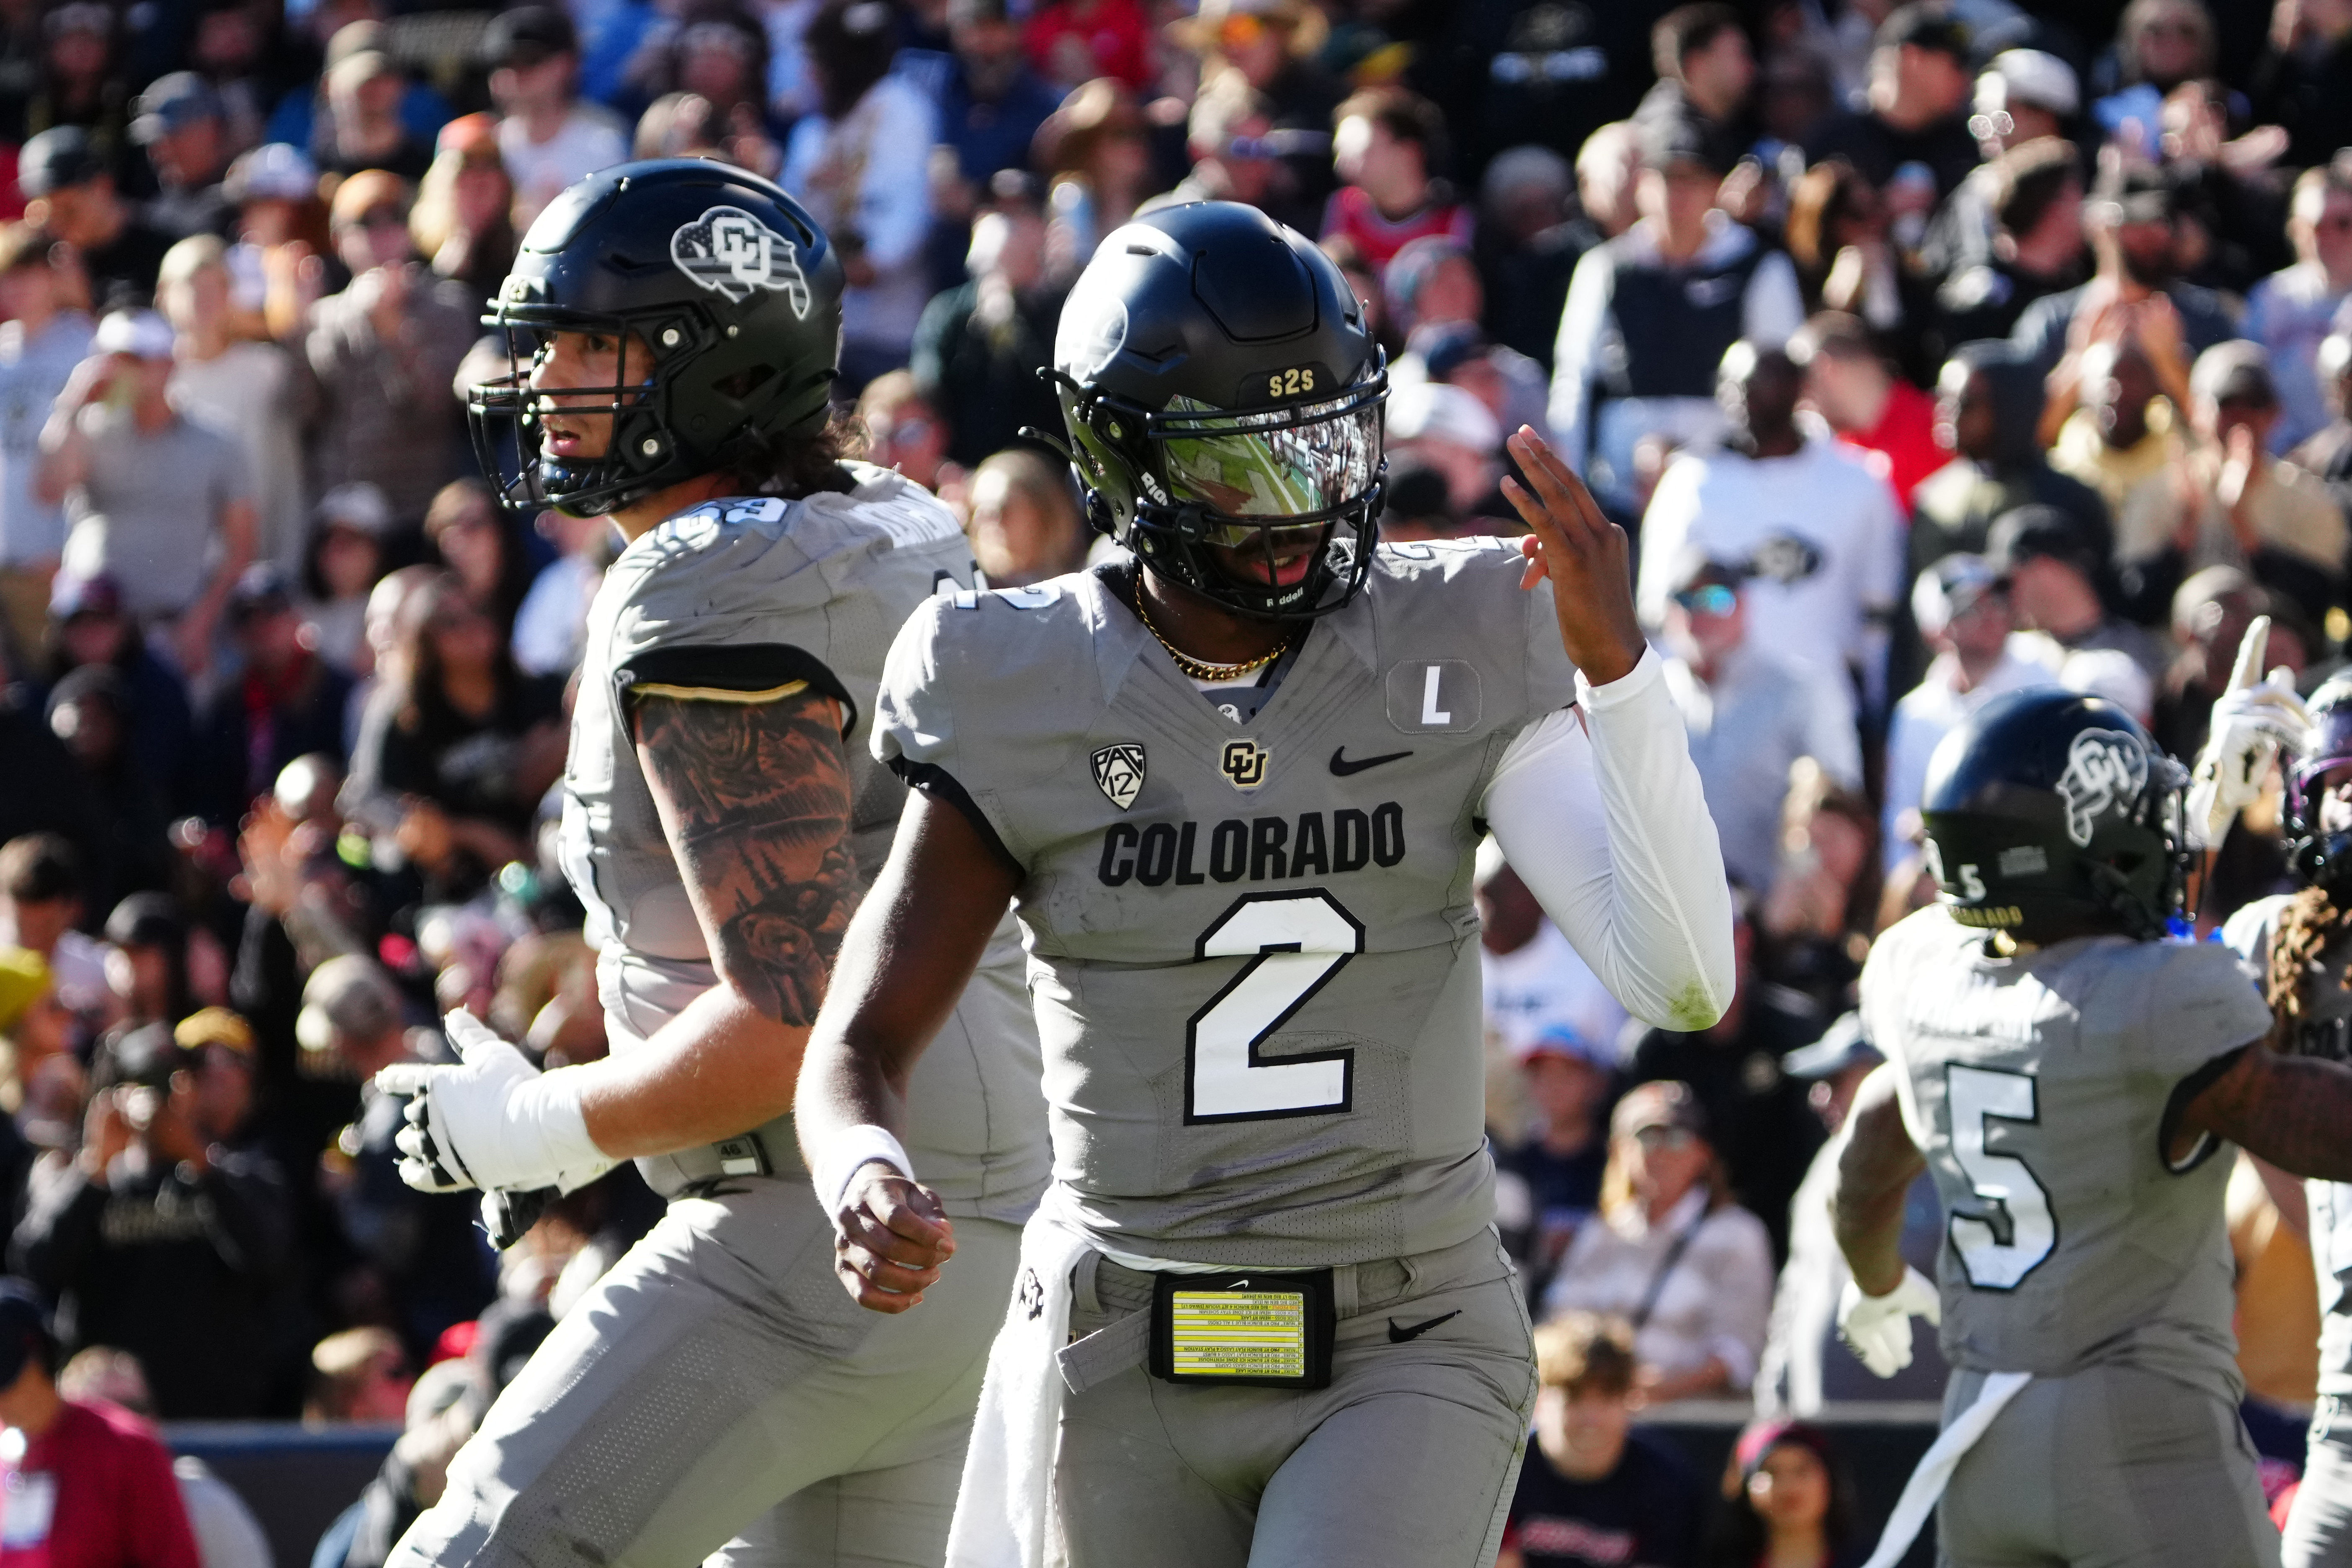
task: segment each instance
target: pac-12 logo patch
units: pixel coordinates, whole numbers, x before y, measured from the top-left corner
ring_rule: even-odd
[[[782,292],[798,318],[805,319],[813,299],[793,243],[741,208],[722,205],[709,209],[699,220],[679,226],[671,238],[673,262],[696,284],[739,305],[761,289]]]
[[[2056,787],[2066,805],[2068,836],[2076,846],[2088,847],[2098,818],[2114,811],[2127,811],[2138,802],[2148,780],[2149,756],[2138,740],[2128,732],[2108,730],[2089,730],[2076,734],[2070,747],[2067,766]]]
[[[1146,779],[1145,748],[1139,743],[1123,742],[1102,747],[1091,754],[1090,763],[1095,781],[1110,802],[1123,811],[1129,809],[1138,797]]]
[[[1223,749],[1220,759],[1220,771],[1236,789],[1245,792],[1255,790],[1265,782],[1270,753],[1249,738],[1227,742]]]

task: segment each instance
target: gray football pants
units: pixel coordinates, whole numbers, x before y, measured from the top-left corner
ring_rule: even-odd
[[[1332,1384],[1318,1391],[1177,1385],[1129,1366],[1065,1399],[1056,1470],[1057,1549],[1048,1561],[1067,1568],[1483,1568],[1495,1562],[1532,1410],[1535,1384],[1529,1327],[1518,1284],[1498,1244],[1489,1233],[1456,1247],[1401,1260],[1358,1266],[1341,1285]],[[1078,1271],[1071,1331],[1082,1337],[1151,1302],[1151,1278],[1100,1259]]]
[[[2318,1401],[2309,1436],[2305,1471],[2287,1519],[2282,1554],[2285,1568],[2352,1568],[2352,1401],[2325,1395]]]
[[[2108,1365],[2058,1378],[2035,1378],[2017,1394],[1958,1464],[1938,1510],[1939,1563],[1958,1568],[2278,1568],[2280,1541],[2264,1507],[2254,1452],[2232,1403],[2133,1366]],[[1973,1400],[1985,1374],[1955,1370],[1946,1400],[1947,1416]]]
[[[852,1302],[833,1274],[834,1236],[805,1183],[756,1178],[729,1183],[731,1196],[675,1200],[663,1219],[562,1321],[451,1464],[447,1492],[408,1532],[393,1556],[394,1568],[684,1568],[705,1560],[735,1568],[939,1568],[988,1348],[1002,1321],[1018,1256],[1019,1227],[985,1219],[955,1219],[958,1254],[919,1308],[892,1318]]]

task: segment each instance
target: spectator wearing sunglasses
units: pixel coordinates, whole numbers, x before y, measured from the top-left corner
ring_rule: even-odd
[[[2327,424],[2329,416],[2315,369],[2317,352],[2338,311],[2352,296],[2352,157],[2341,154],[2328,164],[2304,171],[2294,185],[2287,232],[2297,258],[2294,264],[2258,282],[2249,294],[2242,332],[2269,351],[2279,402],[2279,416],[2267,439],[2271,453],[2284,454]]]

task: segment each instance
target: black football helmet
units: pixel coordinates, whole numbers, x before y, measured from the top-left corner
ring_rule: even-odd
[[[484,322],[507,333],[510,374],[471,389],[467,404],[483,471],[509,507],[551,505],[578,516],[605,515],[666,485],[723,467],[774,438],[819,428],[826,419],[841,330],[842,268],[826,236],[794,199],[769,180],[714,160],[685,159],[621,163],[568,187],[535,219]],[[604,458],[557,462],[541,452],[540,420],[553,406],[530,394],[529,375],[555,330],[614,333],[624,345],[615,385],[565,389],[565,410],[612,413],[614,433]],[[497,458],[498,434],[508,420],[517,426],[521,471],[508,476]],[[651,352],[632,363],[631,332]]]
[[[2040,941],[2107,929],[2144,940],[2164,935],[2180,912],[2188,859],[2181,815],[2188,772],[2163,752],[2132,715],[2108,700],[2045,688],[1998,698],[1940,742],[1930,761],[1922,807],[1929,869],[1956,921]]]
[[[1090,522],[1131,550],[1156,573],[1238,614],[1300,620],[1338,610],[1360,589],[1370,568],[1383,485],[1382,409],[1389,390],[1384,360],[1345,276],[1313,243],[1247,205],[1216,202],[1164,207],[1115,231],[1102,242],[1063,307],[1053,370]],[[1255,582],[1219,567],[1213,548],[1260,553],[1269,565],[1306,533],[1318,546],[1303,581]]]
[[[2323,885],[2334,889],[2352,889],[2352,833],[2324,831],[2319,818],[2326,773],[2352,762],[2352,673],[2339,673],[2324,682],[2307,702],[2314,727],[2306,749],[2285,765],[2285,812],[2291,859],[2297,877],[2305,885]]]

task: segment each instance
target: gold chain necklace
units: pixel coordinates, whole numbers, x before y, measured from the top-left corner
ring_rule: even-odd
[[[1184,674],[1195,679],[1219,683],[1230,682],[1273,663],[1287,650],[1291,640],[1288,637],[1268,652],[1246,662],[1221,665],[1200,660],[1178,649],[1152,621],[1146,607],[1145,597],[1139,584],[1135,597],[1137,612],[1143,624]]]

